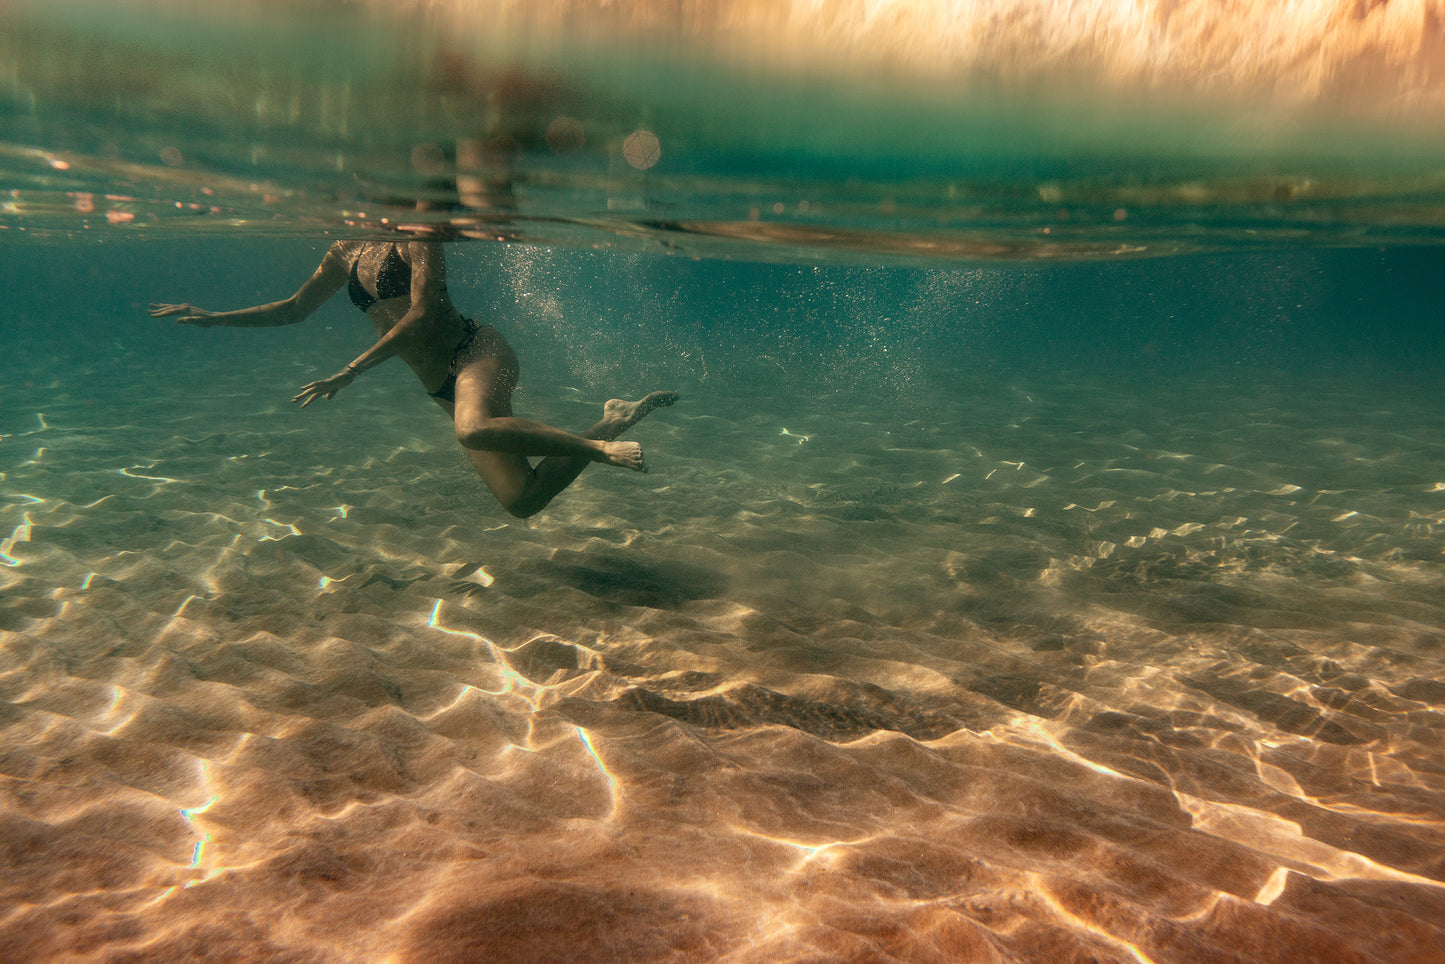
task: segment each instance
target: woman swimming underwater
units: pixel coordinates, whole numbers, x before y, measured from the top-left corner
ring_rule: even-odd
[[[593,461],[646,472],[641,446],[616,439],[656,408],[673,404],[679,396],[673,391],[655,391],[638,401],[608,400],[601,420],[581,436],[513,415],[511,399],[519,377],[518,359],[497,328],[465,319],[449,299],[443,243],[433,240],[334,242],[311,278],[290,299],[232,311],[213,312],[187,304],[151,304],[149,314],[196,326],[266,327],[301,323],[342,287],[375,325],[379,341],[336,374],[304,385],[293,399],[303,408],[320,398],[330,399],[364,372],[397,355],[402,358],[453,421],[457,437],[485,484],[509,513],[523,519],[543,509]]]

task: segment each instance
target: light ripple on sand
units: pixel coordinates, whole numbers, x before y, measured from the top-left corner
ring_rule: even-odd
[[[10,532],[0,573],[0,851],[7,867],[0,945],[13,960],[357,960],[783,960],[790,959],[1205,961],[1266,945],[1337,961],[1429,960],[1445,916],[1445,798],[1439,509],[1426,479],[1440,477],[1435,423],[1420,411],[1387,423],[1367,403],[1336,412],[1326,433],[1271,401],[1255,407],[1197,384],[1189,415],[1164,416],[1105,384],[1036,378],[1022,414],[1016,392],[985,393],[896,424],[832,398],[803,417],[754,398],[744,419],[658,418],[639,429],[656,463],[645,479],[595,470],[532,526],[513,524],[477,492],[442,431],[418,437],[423,411],[379,409],[365,448],[282,420],[232,431],[172,434],[160,412],[129,412],[124,437],[94,430],[95,414],[53,405],[31,435],[7,437],[0,530]],[[1111,434],[1090,416],[1102,409],[1130,430]]]

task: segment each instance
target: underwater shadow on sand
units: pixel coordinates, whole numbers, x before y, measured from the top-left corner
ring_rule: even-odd
[[[552,582],[561,582],[605,602],[658,609],[675,609],[688,602],[722,597],[727,591],[726,581],[720,573],[699,566],[673,561],[639,561],[637,557],[608,552],[583,552],[560,550],[537,573]]]

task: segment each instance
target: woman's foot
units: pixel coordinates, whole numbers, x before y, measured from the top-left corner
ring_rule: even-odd
[[[678,400],[679,394],[674,391],[655,391],[637,401],[629,401],[614,399],[607,401],[604,406],[604,416],[597,428],[597,437],[605,442],[614,440],[657,408],[670,406]]]
[[[643,456],[641,444],[634,442],[627,442],[605,441],[603,445],[603,457],[599,460],[608,464],[646,473],[647,469]]]

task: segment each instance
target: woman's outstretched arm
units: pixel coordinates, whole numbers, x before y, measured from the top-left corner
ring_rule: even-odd
[[[332,245],[311,278],[292,296],[281,301],[225,312],[210,311],[187,304],[150,304],[149,313],[152,317],[174,317],[178,323],[198,326],[267,327],[295,324],[303,321],[343,286],[349,278],[349,262],[344,253],[344,242],[337,242]]]

